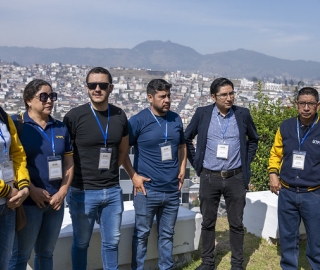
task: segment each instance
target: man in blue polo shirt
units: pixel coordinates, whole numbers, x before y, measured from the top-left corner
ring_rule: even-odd
[[[158,264],[160,270],[172,269],[174,268],[172,257],[174,228],[178,212],[180,191],[184,180],[186,161],[186,150],[183,133],[183,127],[181,119],[178,114],[170,111],[170,91],[171,85],[164,80],[160,79],[155,79],[150,81],[147,87],[148,100],[150,104],[149,108],[143,110],[129,119],[129,144],[134,147],[134,169],[132,168],[128,155],[123,165],[127,171],[133,182],[134,186],[135,227],[132,245],[132,262],[131,266],[133,270],[143,270],[146,256],[148,238],[153,222],[154,216],[156,216],[158,229],[158,248],[159,260]]]
[[[319,231],[320,225],[320,178],[319,174],[320,168],[320,126],[318,112],[320,108],[319,95],[316,89],[309,87],[303,87],[298,93],[296,104],[299,116],[285,120],[280,126],[276,134],[273,146],[270,152],[269,165],[268,169],[270,180],[270,188],[272,193],[279,194],[278,203],[278,215],[281,255],[280,267],[285,270],[298,269],[299,247],[299,227],[302,218],[306,229],[307,239],[307,244],[306,255],[310,264],[312,269],[320,269],[320,235]]]

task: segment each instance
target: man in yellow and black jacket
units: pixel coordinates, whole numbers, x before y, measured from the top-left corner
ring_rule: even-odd
[[[298,269],[299,245],[299,226],[302,218],[305,225],[308,240],[306,254],[312,269],[320,269],[320,235],[319,231],[320,225],[320,126],[319,117],[317,113],[320,107],[318,91],[311,87],[303,87],[298,93],[296,104],[299,116],[288,119],[283,122],[277,132],[275,138],[270,154],[268,170],[270,179],[270,191],[280,196],[278,197],[278,217],[281,252],[281,260],[280,264],[283,270]]]

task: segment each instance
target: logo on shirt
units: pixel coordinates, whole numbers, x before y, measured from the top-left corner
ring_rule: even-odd
[[[320,141],[316,140],[313,140],[312,143],[318,145],[320,145]]]
[[[57,135],[56,138],[59,139],[64,139],[64,136],[61,136]]]

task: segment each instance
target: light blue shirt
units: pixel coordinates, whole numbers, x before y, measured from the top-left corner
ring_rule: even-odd
[[[10,153],[11,137],[10,133],[8,130],[7,125],[0,120],[0,127],[2,135],[0,138],[0,163],[6,161],[9,156],[10,155],[5,153],[7,152]],[[1,178],[2,180],[2,177]]]
[[[241,167],[240,150],[240,141],[238,125],[233,111],[231,108],[226,116],[221,115],[216,106],[215,106],[213,110],[207,135],[207,141],[206,148],[203,165],[204,168],[215,171],[228,170],[235,169]],[[225,144],[229,145],[228,154],[228,159],[217,158],[217,150],[218,144]]]

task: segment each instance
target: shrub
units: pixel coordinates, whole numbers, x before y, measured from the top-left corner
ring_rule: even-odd
[[[262,93],[262,86],[261,82],[258,82],[258,95],[257,93],[258,104],[249,106],[250,111],[254,122],[256,126],[259,137],[258,149],[255,157],[251,165],[252,176],[251,177],[251,183],[250,187],[252,191],[256,191],[269,190],[269,178],[267,170],[270,151],[273,144],[276,132],[282,122],[286,119],[297,115],[296,109],[291,106],[281,106],[281,102],[279,100],[275,102],[266,95]]]

